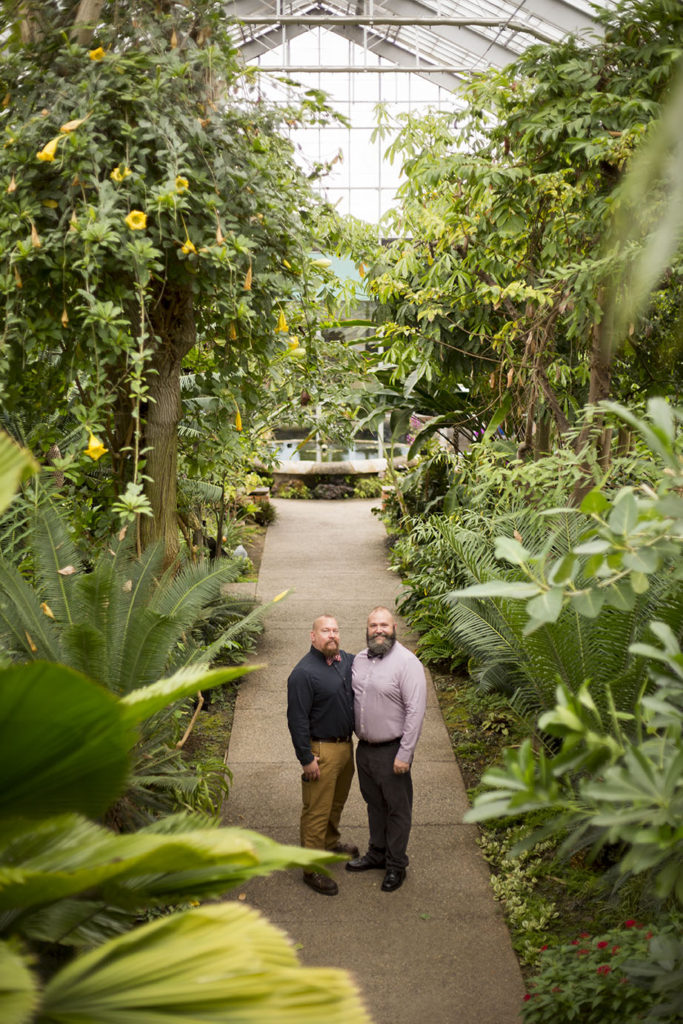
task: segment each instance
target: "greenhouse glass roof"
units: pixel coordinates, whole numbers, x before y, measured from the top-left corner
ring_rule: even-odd
[[[230,0],[225,13],[236,22],[231,32],[245,62],[276,74],[262,77],[261,90],[276,101],[287,102],[290,89],[283,77],[294,79],[305,87],[323,90],[351,123],[349,130],[335,126],[294,131],[293,140],[303,164],[332,163],[332,170],[320,187],[341,211],[375,222],[392,203],[401,173],[383,159],[391,137],[373,138],[378,103],[394,116],[430,107],[454,110],[459,104],[458,89],[473,76],[491,67],[504,67],[533,43],[558,41],[570,33],[594,35],[600,30],[593,17],[594,5],[584,0],[380,0]]]

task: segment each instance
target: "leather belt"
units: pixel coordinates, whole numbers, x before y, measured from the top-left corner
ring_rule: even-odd
[[[351,741],[351,735],[340,737],[316,737],[312,736],[311,739],[313,742],[326,743],[346,743]]]
[[[368,745],[372,747],[381,747],[390,745],[396,743],[400,743],[401,737],[396,738],[377,742],[373,741],[369,741],[364,739],[360,739],[359,742]]]

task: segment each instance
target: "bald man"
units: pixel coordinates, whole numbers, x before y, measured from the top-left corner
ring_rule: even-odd
[[[288,724],[296,755],[302,767],[302,811],[300,823],[300,842],[303,847],[343,853],[358,858],[357,846],[342,843],[339,829],[341,814],[349,792],[354,772],[352,737],[354,723],[351,681],[352,655],[340,649],[339,629],[335,617],[325,613],[315,619],[310,633],[311,649],[297,664],[288,678]],[[318,893],[336,895],[339,889],[333,878],[318,872],[304,872],[304,882]]]
[[[359,739],[356,756],[360,789],[367,806],[369,829],[369,848],[364,856],[350,860],[346,865],[347,871],[386,870],[381,889],[386,892],[394,891],[403,884],[408,863],[407,848],[411,828],[413,792],[411,767],[416,746],[421,732],[426,706],[426,679],[424,669],[416,656],[396,640],[396,620],[389,609],[380,606],[373,609],[368,617],[366,630],[367,648],[357,654],[353,662],[352,679],[355,709],[355,730]]]

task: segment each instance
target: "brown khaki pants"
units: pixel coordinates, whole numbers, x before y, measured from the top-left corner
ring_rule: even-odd
[[[339,825],[342,811],[348,796],[354,772],[353,745],[351,741],[344,743],[329,743],[313,741],[310,748],[319,758],[320,776],[318,780],[309,781],[302,777],[302,797],[303,805],[300,824],[300,842],[302,847],[317,849],[332,849],[340,839]]]

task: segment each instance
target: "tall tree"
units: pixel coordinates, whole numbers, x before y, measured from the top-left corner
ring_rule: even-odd
[[[106,447],[121,491],[129,480],[144,481],[153,516],[143,519],[143,542],[163,538],[169,561],[178,549],[176,513],[177,427],[181,415],[180,380],[183,361],[195,347],[213,351],[216,371],[227,377],[246,356],[264,366],[290,343],[282,325],[282,307],[290,295],[305,293],[304,279],[320,272],[306,254],[315,244],[314,213],[319,202],[294,160],[291,146],[279,129],[283,123],[325,116],[320,95],[307,94],[297,109],[268,107],[239,63],[226,34],[221,4],[121,3],[38,3],[4,4],[15,24],[0,61],[0,81],[6,144],[0,153],[0,249],[3,253],[0,283],[4,301],[0,361],[0,392],[5,410],[49,411],[69,397],[73,413],[102,445],[89,445],[94,455]],[[225,415],[235,417],[231,398]]]
[[[682,6],[672,0],[625,1],[602,13],[603,38],[533,47],[503,72],[489,72],[464,92],[465,105],[454,130],[452,115],[406,120],[392,154],[403,159],[406,178],[391,232],[400,239],[383,251],[371,270],[371,286],[378,299],[384,361],[394,365],[393,382],[409,380],[414,408],[441,412],[445,395],[451,394],[452,420],[476,429],[500,407],[507,409],[506,427],[525,454],[539,438],[547,446],[547,421],[564,435],[585,402],[596,403],[613,392],[624,398],[635,385],[646,391],[666,390],[677,373],[671,342],[683,288],[680,261],[676,258],[650,313],[627,327],[627,337],[614,335],[610,282],[639,248],[610,250],[604,242],[624,168],[658,117],[681,54]]]

